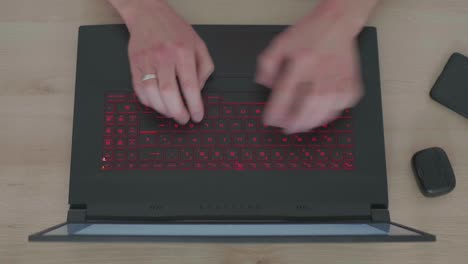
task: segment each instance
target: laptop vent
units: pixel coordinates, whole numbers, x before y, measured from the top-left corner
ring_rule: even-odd
[[[200,210],[258,210],[262,207],[258,204],[202,204],[199,206]]]

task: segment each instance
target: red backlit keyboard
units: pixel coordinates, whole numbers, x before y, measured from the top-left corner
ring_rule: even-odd
[[[351,110],[346,110],[336,121],[305,133],[293,135],[284,135],[280,129],[266,126],[261,123],[264,102],[233,102],[225,100],[220,96],[208,96],[204,98],[206,110],[204,120],[200,123],[189,123],[183,126],[167,118],[140,104],[134,94],[117,92],[105,95],[104,116],[103,147],[100,169],[104,171],[125,170],[293,170],[354,170],[355,164]]]

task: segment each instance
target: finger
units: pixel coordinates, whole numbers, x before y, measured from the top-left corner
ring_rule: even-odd
[[[209,51],[205,44],[201,39],[200,41],[196,48],[197,73],[198,77],[199,85],[200,89],[204,88],[206,82],[213,72],[214,70],[214,64],[211,57],[209,53]]]
[[[168,114],[167,108],[162,100],[158,86],[157,79],[153,79],[143,80],[144,76],[148,74],[155,74],[157,78],[156,70],[153,63],[151,63],[151,58],[147,57],[141,70],[142,74],[141,81],[142,85],[142,89],[150,107],[161,114],[170,117],[169,112]]]
[[[175,119],[178,123],[182,124],[186,124],[190,117],[186,109],[181,96],[178,84],[177,85],[175,63],[170,60],[166,55],[159,56],[156,60],[156,66],[158,73],[158,79],[159,89],[161,96],[162,100],[167,108],[168,115]]]
[[[362,97],[363,93],[362,81],[358,78],[352,78],[350,79],[345,79],[338,82],[337,91],[338,98],[335,106],[333,107],[337,110],[342,110],[353,107],[357,104]]]
[[[264,119],[264,123],[271,126],[276,126],[280,127],[284,126],[289,114],[290,110],[294,103],[295,93],[302,76],[301,68],[297,67],[298,64],[290,64],[281,74],[278,79],[273,86],[273,90],[268,103],[265,109]]]
[[[336,103],[336,99],[335,94],[325,90],[322,90],[321,94],[319,89],[324,89],[323,87],[314,87],[307,95],[302,97],[302,99],[299,103],[299,105],[291,115],[287,125],[285,128],[285,133],[291,134],[306,131],[324,124],[326,122],[330,119],[336,116],[337,112],[333,107]]]
[[[176,68],[178,80],[192,119],[195,122],[199,122],[202,120],[204,113],[200,84],[198,80],[196,64],[195,59],[195,55],[191,52],[185,51],[179,53],[178,61]]]
[[[150,104],[147,96],[143,88],[143,85],[141,81],[143,77],[140,70],[139,70],[137,65],[136,67],[136,62],[131,62],[130,67],[132,77],[132,81],[133,87],[134,90],[141,103],[146,106],[150,106]]]
[[[271,88],[273,85],[277,76],[281,69],[283,62],[284,58],[281,54],[277,44],[272,44],[258,57],[257,61],[256,82],[264,86]]]

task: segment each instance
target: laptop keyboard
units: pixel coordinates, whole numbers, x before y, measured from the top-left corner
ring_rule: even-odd
[[[171,119],[165,118],[151,109],[141,105],[133,93],[114,92],[105,95],[103,143],[100,170],[104,171],[127,170],[353,170],[355,166],[352,114],[350,110],[345,110],[339,118],[333,122],[305,133],[293,135],[284,135],[280,129],[263,125],[261,119],[265,102],[234,102],[226,101],[220,96],[208,96],[204,98],[205,116],[203,122],[180,125]]]

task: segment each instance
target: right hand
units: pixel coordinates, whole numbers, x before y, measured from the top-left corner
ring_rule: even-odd
[[[185,124],[191,119],[195,122],[199,122],[203,119],[204,113],[201,91],[206,81],[215,69],[207,48],[203,41],[196,33],[191,26],[178,15],[165,1],[153,0],[134,1],[135,5],[124,18],[130,31],[129,56],[134,89],[141,103],[168,117],[172,118],[181,124]],[[143,77],[148,74],[155,74],[157,79],[142,81]]]

